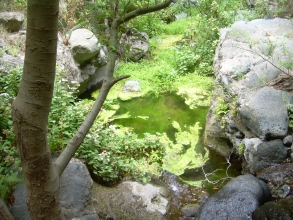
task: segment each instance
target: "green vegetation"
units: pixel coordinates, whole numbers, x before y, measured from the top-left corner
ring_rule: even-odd
[[[131,21],[125,28],[133,28],[147,32],[151,38],[149,51],[146,58],[136,63],[121,61],[116,72],[116,76],[129,74],[133,80],[139,80],[142,88],[141,92],[135,93],[130,97],[120,92],[124,83],[120,82],[111,90],[103,112],[92,128],[87,138],[79,150],[76,156],[84,159],[94,174],[98,175],[102,182],[118,181],[124,178],[135,178],[145,182],[150,179],[149,172],[158,174],[163,167],[170,166],[170,171],[180,175],[186,167],[200,166],[206,158],[208,154],[198,147],[200,133],[203,125],[194,124],[182,127],[175,120],[171,120],[172,126],[176,131],[175,140],[171,142],[164,138],[164,134],[146,134],[141,138],[137,138],[137,134],[110,126],[108,122],[113,119],[113,114],[117,109],[116,98],[127,99],[148,94],[160,95],[167,92],[174,92],[184,98],[186,104],[192,109],[201,106],[209,106],[213,87],[213,70],[212,65],[215,48],[218,42],[220,28],[228,26],[233,23],[236,11],[244,8],[245,1],[231,0],[202,0],[199,7],[185,8],[181,5],[176,5],[157,13],[154,13],[139,17]],[[17,93],[22,69],[18,68],[13,70],[9,73],[0,72],[0,190],[1,198],[4,198],[12,192],[14,185],[20,181],[17,177],[16,168],[19,168],[19,161],[13,133],[10,104]],[[75,87],[69,88],[63,78],[63,72],[58,69],[54,93],[54,97],[49,120],[48,131],[48,138],[51,151],[57,154],[64,148],[79,126],[93,103],[88,100],[77,100],[74,95]],[[89,9],[83,9],[84,2],[77,0],[68,0],[67,11],[63,26],[67,31],[89,18],[87,13]],[[1,8],[25,10],[26,1],[20,0],[9,1],[5,0],[0,3]],[[224,100],[219,100],[219,107],[214,111],[220,116],[227,113],[229,106]],[[190,17],[175,21],[175,15],[184,11]],[[16,47],[11,46],[8,49],[13,56],[19,52]],[[201,158],[200,162],[194,161],[196,155]],[[3,55],[4,51],[0,51],[0,56]],[[180,164],[176,168],[176,161]],[[23,47],[16,43],[17,47]]]
[[[15,142],[15,137],[13,131],[12,125],[11,108],[11,103],[12,99],[16,96],[18,90],[21,73],[20,69],[13,69],[10,73],[0,72],[0,129],[0,197],[3,199],[10,195],[13,191],[14,187],[20,180],[17,176],[17,172],[16,170],[20,165],[20,161],[18,155],[17,148]]]
[[[98,176],[99,181],[103,183],[110,184],[118,181],[128,176],[145,182],[150,179],[149,173],[146,171],[151,169],[153,173],[159,173],[162,166],[162,159],[164,156],[164,147],[159,141],[159,135],[144,134],[143,138],[137,140],[137,135],[130,132],[124,133],[120,131],[112,126],[108,126],[106,118],[100,117],[94,124],[82,145],[79,149],[76,156],[85,160],[91,171]],[[77,90],[73,87],[67,87],[62,78],[63,71],[59,71],[56,79],[53,102],[49,119],[49,133],[48,138],[51,150],[56,153],[65,147],[72,136],[76,131],[77,127],[82,123],[86,114],[91,108],[93,102],[88,100],[82,100],[76,101],[73,92]],[[110,104],[108,103],[105,107]]]
[[[242,155],[243,155],[245,148],[245,144],[242,142],[239,147],[238,150],[239,154]]]
[[[100,128],[94,128],[95,132],[87,135],[87,138],[77,152],[78,157],[85,160],[89,168],[94,174],[96,181],[109,185],[115,184],[125,178],[133,178],[141,181],[145,183],[151,180],[149,173],[151,170],[153,173],[158,175],[162,169],[163,158],[165,154],[163,144],[160,142],[159,135],[152,135],[145,133],[143,139],[138,139],[137,135],[130,132],[123,133],[113,126],[105,127],[101,126]]]
[[[202,130],[202,125],[198,122],[191,126],[187,126],[181,127],[176,121],[172,121],[172,126],[176,129],[175,138],[175,142],[168,148],[166,148],[166,155],[164,163],[164,169],[176,175],[180,175],[183,174],[185,169],[189,168],[193,168],[200,167],[208,160],[209,154],[204,148],[203,144],[201,142],[200,138]]]
[[[229,112],[229,103],[227,102],[222,98],[218,98],[216,102],[216,106],[213,111],[213,114],[217,115],[216,116],[219,120],[225,115]]]

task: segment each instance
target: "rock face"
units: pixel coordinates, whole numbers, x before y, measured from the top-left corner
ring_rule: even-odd
[[[280,163],[288,156],[287,151],[284,145],[283,144],[282,140],[278,139],[264,142],[257,138],[254,138],[250,139],[244,139],[244,143],[246,147],[244,153],[245,160],[247,161],[251,173],[255,173],[261,170],[274,164]]]
[[[208,200],[201,208],[198,220],[217,220],[236,219],[240,219],[245,220],[252,219],[252,212],[261,205],[265,202],[269,200],[271,196],[270,192],[267,186],[263,181],[259,180],[252,175],[248,174],[246,175],[240,176],[232,180],[223,188],[217,193],[208,199]]]
[[[8,32],[14,32],[19,31],[22,27],[24,20],[24,16],[22,13],[18,12],[1,12],[0,15],[0,24],[2,24]]]
[[[89,220],[94,220],[99,219],[93,206],[92,196],[92,192],[93,182],[87,169],[87,168],[80,160],[73,158],[68,165],[64,171],[60,179],[60,196],[61,204],[65,218],[65,219],[82,218]]]
[[[291,76],[293,72],[286,64],[292,60],[290,56],[293,52],[293,29],[292,25],[293,20],[276,18],[271,20],[258,19],[249,22],[241,21],[235,23],[229,28],[221,29],[220,42],[216,51],[214,62],[214,68],[216,76],[215,95],[207,119],[204,138],[205,144],[210,148],[225,156],[227,156],[233,152],[238,154],[244,158],[244,167],[247,165],[248,172],[256,172],[275,163],[280,162],[287,157],[286,149],[282,142],[283,138],[288,135],[288,108],[291,102],[292,96],[289,92],[293,91],[291,84],[292,80]],[[219,98],[228,103],[226,115],[219,111],[221,105]]]
[[[92,205],[92,190],[93,182],[85,165],[81,161],[76,159],[72,159],[63,173],[60,179],[60,198],[63,212],[66,220],[71,220],[75,218],[87,220],[97,220],[99,219],[93,206]],[[15,220],[30,220],[30,218],[27,207],[26,202],[26,189],[24,184],[21,184],[14,192],[15,199],[15,203],[10,209],[10,211],[13,216]]]
[[[146,219],[155,219],[157,220],[164,219],[164,215],[167,214],[169,201],[168,198],[169,192],[167,188],[163,186],[154,185],[149,183],[144,185],[137,182],[127,181],[122,183],[115,187],[104,187],[94,183],[94,197],[96,201],[95,206],[99,215],[100,219],[125,219],[129,220]]]
[[[86,29],[78,29],[73,31],[69,41],[71,48],[71,50],[62,43],[61,35],[59,38],[57,52],[57,62],[60,67],[66,71],[66,77],[70,84],[79,83],[78,88],[77,95],[80,95],[87,91],[97,89],[101,86],[105,70],[106,64],[107,49],[98,44],[97,38],[95,37],[93,33]]]
[[[2,72],[9,73],[13,68],[20,67],[22,65],[24,61],[24,57],[20,55],[14,56],[10,55],[6,53],[5,53],[1,56],[0,63],[0,71]]]
[[[120,52],[125,57],[132,61],[136,62],[137,61],[141,59],[145,55],[148,50],[148,42],[149,38],[147,34],[144,32],[140,32],[134,29],[132,29],[127,32],[127,33],[122,35],[122,37],[120,41],[121,45]]]
[[[240,117],[243,123],[260,138],[265,140],[269,139],[278,138],[282,138],[286,136],[288,131],[288,124],[289,120],[288,118],[287,107],[290,102],[291,98],[291,94],[286,92],[274,89],[270,87],[263,87],[256,91],[252,92],[245,93],[245,97],[239,97],[239,102],[240,106],[239,111]]]
[[[89,60],[99,53],[100,47],[98,43],[98,39],[96,37],[92,32],[87,29],[83,28],[81,28],[73,31],[69,39],[69,43],[71,47],[71,51],[74,59],[78,64],[81,64],[86,61]]]
[[[140,88],[140,84],[138,80],[133,80],[125,82],[123,89],[123,92],[136,92],[140,91],[141,87]]]

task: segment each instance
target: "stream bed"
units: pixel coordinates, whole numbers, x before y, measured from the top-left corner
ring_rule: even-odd
[[[161,133],[170,146],[166,150],[167,155],[164,161],[164,172],[160,179],[168,185],[171,191],[171,198],[170,211],[166,217],[169,219],[188,219],[182,213],[181,208],[187,204],[191,204],[200,206],[202,202],[226,184],[230,178],[240,175],[241,170],[240,161],[232,157],[227,159],[234,162],[231,163],[224,158],[208,150],[203,143],[203,133],[205,126],[206,116],[210,106],[199,106],[191,110],[183,98],[175,93],[168,93],[158,96],[152,95],[135,98],[126,101],[118,100],[119,108],[113,116],[112,124],[128,127],[141,138],[144,133]]]
[[[159,133],[164,134],[163,136],[170,145],[166,150],[167,155],[165,159],[165,164],[164,169],[178,176],[184,181],[192,185],[202,186],[202,181],[206,179],[204,172],[210,173],[216,170],[215,175],[209,177],[214,181],[228,176],[236,176],[240,174],[239,167],[237,164],[229,164],[226,158],[221,157],[208,150],[203,143],[203,133],[205,126],[206,116],[210,106],[198,106],[191,110],[183,98],[175,93],[166,93],[159,96],[151,95],[131,99],[126,101],[118,100],[119,108],[112,118],[118,118],[112,121],[113,124],[131,128],[132,131],[142,138],[144,133],[148,133],[152,134]],[[123,115],[127,115],[127,117],[119,117]],[[225,171],[229,165],[229,171]]]

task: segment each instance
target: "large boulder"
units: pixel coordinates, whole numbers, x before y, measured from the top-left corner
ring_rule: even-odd
[[[238,101],[240,105],[239,111],[240,117],[244,124],[258,136],[262,139],[282,138],[286,136],[288,131],[288,124],[289,120],[287,111],[292,95],[283,91],[277,90],[273,88],[269,87],[263,87],[256,91],[250,92],[245,93],[244,97],[240,97]]]
[[[97,220],[99,219],[93,206],[92,195],[92,190],[93,182],[87,169],[85,165],[79,160],[73,158],[68,165],[64,171],[60,179],[60,197],[62,209],[66,220],[71,220],[74,218],[80,218],[86,220]],[[14,193],[15,199],[15,203],[11,208],[10,206],[10,211],[13,216],[15,220],[30,220],[30,218],[27,207],[26,198],[26,189],[24,184],[20,184]]]
[[[89,60],[94,57],[99,53],[101,47],[96,37],[90,30],[83,28],[79,29],[77,29],[73,31],[69,39],[69,42],[74,60],[79,64],[83,64],[84,62]]]
[[[252,216],[252,212],[261,205],[265,202],[269,200],[271,196],[269,189],[265,183],[252,175],[249,174],[245,175],[236,177],[238,178],[233,179],[223,188],[217,193],[208,199],[208,200],[201,208],[198,220],[220,220],[233,219],[250,220]]]
[[[13,69],[21,66],[22,64],[23,66],[24,58],[24,57],[20,55],[14,56],[7,54],[8,53],[3,53],[1,57],[0,55],[0,71],[3,72],[8,73]]]
[[[69,47],[65,46],[60,35],[59,36],[57,51],[57,62],[58,66],[66,72],[66,77],[68,81],[69,85],[74,85],[78,84],[76,94],[80,95],[88,91],[94,90],[98,88],[101,84],[105,71],[107,55],[107,51],[106,47],[101,47],[93,57],[89,58],[90,59],[83,62],[86,62],[82,64],[77,63],[73,57],[72,51]]]
[[[131,29],[133,30],[129,30],[124,34],[123,34],[121,39],[120,42],[121,43],[120,52],[124,57],[130,60],[135,62],[139,60],[143,57],[144,57],[148,50],[148,42],[149,38],[148,35],[144,32],[140,32],[135,29]]]
[[[255,173],[261,170],[274,164],[281,163],[288,156],[287,151],[284,145],[283,144],[282,140],[278,139],[270,141],[261,141],[261,140],[257,138],[253,138],[251,139],[244,139],[245,148],[244,152],[244,156],[249,168],[251,173]]]
[[[100,219],[125,219],[129,220],[146,219],[157,219],[155,220],[165,219],[165,215],[167,214],[169,202],[168,195],[169,197],[169,191],[167,187],[162,185],[149,184],[143,184],[136,182],[130,181],[126,181],[114,187],[105,187],[94,183],[94,197],[96,202],[95,206],[99,215]]]
[[[19,31],[22,27],[24,20],[24,14],[19,12],[1,12],[0,15],[0,22],[8,32],[14,32]]]
[[[293,86],[291,86],[293,72],[287,64],[291,60],[290,56],[293,52],[293,31],[292,20],[276,18],[269,20],[259,19],[248,22],[242,21],[235,22],[230,28],[221,29],[220,36],[220,42],[217,47],[214,62],[214,69],[216,77],[215,89],[215,94],[206,122],[204,141],[207,146],[222,155],[227,156],[234,152],[243,155],[244,138],[250,139],[255,138],[267,141],[284,138],[288,132],[288,110],[292,96]],[[217,100],[222,100],[229,105],[225,107],[225,112],[222,111],[223,103]]]
[[[62,210],[65,216],[65,219],[82,218],[89,220],[97,220],[98,218],[96,211],[93,206],[92,196],[92,192],[93,182],[88,171],[86,166],[80,160],[73,158],[67,166],[60,178],[60,198],[61,202]]]

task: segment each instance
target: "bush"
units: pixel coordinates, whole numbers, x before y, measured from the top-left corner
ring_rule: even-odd
[[[224,27],[228,26],[234,22],[235,14],[236,10],[242,10],[244,2],[232,0],[228,1],[214,0],[201,0],[199,7],[192,9],[193,21],[194,22],[190,23],[184,34],[187,45],[194,44],[193,51],[195,55],[200,56],[199,60],[196,64],[195,68],[198,74],[209,76],[213,75],[213,70],[212,65],[214,56],[214,52],[218,42],[219,36],[219,30]]]
[[[134,19],[129,22],[129,26],[132,27],[136,28],[137,30],[142,32],[146,32],[150,38],[157,36],[162,33],[161,26],[161,22],[162,22],[158,16],[157,13],[152,13],[141,16],[140,16]]]
[[[51,151],[54,153],[63,149],[67,144],[74,134],[76,133],[77,129],[81,124],[87,112],[88,108],[85,102],[80,102],[75,97],[75,93],[78,87],[73,85],[69,86],[67,80],[65,80],[64,72],[57,68],[57,71],[55,81],[53,98],[48,123],[48,140]]]
[[[11,101],[16,97],[21,77],[21,72],[20,68],[16,68],[18,69],[13,69],[10,73],[0,72],[0,136],[0,197],[4,200],[10,196],[13,191],[16,184],[20,182],[20,178],[16,175],[19,175],[15,168],[20,167],[20,162],[17,147],[15,141],[15,137],[13,132],[11,110]]]
[[[129,132],[127,133],[119,132],[112,126],[108,126],[96,120],[90,131],[76,154],[77,157],[84,159],[91,171],[99,177],[98,181],[106,183],[114,183],[123,178],[126,174],[133,178],[146,182],[149,178],[147,171],[139,168],[144,163],[154,163],[160,170],[163,156],[163,149],[157,136],[146,134],[144,139],[138,139],[136,135]],[[53,153],[57,153],[64,149],[83,121],[86,115],[91,109],[93,102],[88,100],[75,100],[74,95],[76,89],[74,86],[70,88],[64,79],[64,72],[58,69],[55,83],[54,96],[49,117],[48,130],[48,139],[50,148]]]
[[[176,52],[174,57],[175,63],[174,61],[175,67],[175,68],[178,72],[179,75],[183,75],[189,73],[194,72],[196,64],[201,56],[197,55],[193,52],[191,47],[184,45],[182,46],[177,46],[176,48]]]
[[[144,139],[138,139],[137,135],[129,132],[125,133],[118,130],[113,126],[106,127],[97,124],[93,132],[89,133],[82,146],[78,149],[77,156],[85,160],[93,175],[94,179],[100,183],[108,185],[112,185],[117,183],[124,178],[131,178],[139,180],[143,182],[148,182],[150,178],[147,167],[144,165],[155,167],[156,172],[161,172],[164,155],[164,146],[160,143],[158,135],[145,134]]]

